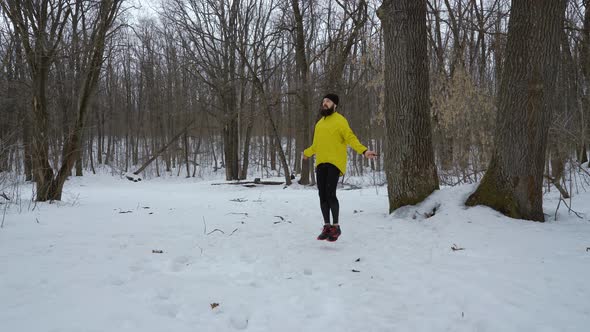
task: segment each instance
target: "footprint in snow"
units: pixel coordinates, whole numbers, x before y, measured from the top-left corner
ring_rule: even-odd
[[[111,276],[108,279],[108,283],[112,286],[117,286],[115,287],[123,286],[125,283],[126,285],[126,280],[125,280],[119,276]]]
[[[249,321],[249,317],[247,315],[240,313],[235,313],[230,316],[229,320],[230,326],[234,328],[239,330],[243,330],[247,328],[248,326]]]
[[[160,288],[156,290],[156,294],[155,297],[158,301],[159,300],[165,301],[170,299],[171,297],[172,289],[168,288]]]
[[[185,256],[179,256],[170,261],[170,271],[175,272],[179,272],[183,270],[188,266],[190,265],[190,258]]]
[[[176,318],[179,316],[180,310],[179,306],[177,304],[171,303],[159,303],[153,306],[153,312],[159,315],[171,318]]]

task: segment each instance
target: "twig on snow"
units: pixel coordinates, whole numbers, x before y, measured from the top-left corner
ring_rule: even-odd
[[[248,216],[248,213],[232,212],[225,214],[228,215],[243,215]]]
[[[209,235],[217,231],[222,232],[220,233],[224,234],[226,233],[219,229],[214,229],[214,230],[206,234]]]
[[[464,249],[466,248],[459,247],[455,244],[452,244],[454,245],[450,248],[454,251],[466,250]]]

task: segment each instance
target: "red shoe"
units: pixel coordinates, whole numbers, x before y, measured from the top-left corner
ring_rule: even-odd
[[[328,239],[329,235],[331,231],[332,225],[326,224],[325,224],[321,233],[317,238],[317,240],[324,240]]]
[[[329,233],[327,240],[327,241],[332,242],[338,241],[337,240],[341,234],[341,230],[339,225],[333,225],[330,230]]]

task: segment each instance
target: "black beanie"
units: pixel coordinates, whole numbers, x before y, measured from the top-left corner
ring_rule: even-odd
[[[339,97],[335,94],[330,93],[326,95],[323,97],[329,99],[335,104],[338,105],[339,101]]]

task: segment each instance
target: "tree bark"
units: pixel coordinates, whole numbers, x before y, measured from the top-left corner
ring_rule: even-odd
[[[432,145],[432,133],[430,119],[429,84],[429,75],[427,51],[426,1],[405,0],[401,1],[388,0],[378,9],[378,15],[382,23],[384,35],[385,63],[385,98],[387,137],[386,171],[388,183],[389,203],[389,213],[402,206],[415,204],[423,200],[439,187]]]
[[[495,147],[489,167],[478,188],[468,199],[466,205],[471,206],[483,204],[493,208],[510,217],[538,221],[544,221],[542,206],[542,188],[548,132],[551,118],[551,108],[554,104],[555,92],[555,77],[559,61],[559,45],[565,10],[565,0],[513,0],[509,23],[506,56],[498,100],[498,112],[495,139]]]

